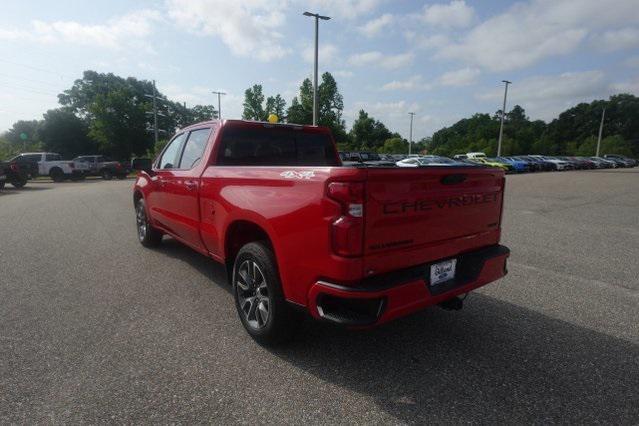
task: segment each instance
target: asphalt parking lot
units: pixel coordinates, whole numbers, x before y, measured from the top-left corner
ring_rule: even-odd
[[[169,239],[157,250],[143,249],[136,240],[130,187],[133,180],[71,182],[62,184],[31,183],[22,190],[5,189],[0,197],[0,423],[86,423],[109,422],[146,423],[512,423],[639,423],[639,169],[624,169],[508,176],[503,243],[512,248],[509,276],[470,295],[462,312],[450,312],[433,308],[371,331],[355,332],[307,321],[297,342],[276,350],[261,348],[248,337],[237,318],[222,267]]]

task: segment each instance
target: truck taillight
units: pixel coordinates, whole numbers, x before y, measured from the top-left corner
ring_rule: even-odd
[[[13,163],[11,164],[10,165],[10,169],[14,172],[19,172],[19,166],[17,164]]]
[[[332,182],[328,184],[328,197],[340,204],[342,208],[341,215],[334,220],[331,227],[333,252],[341,256],[351,257],[361,255],[363,251],[364,220],[363,216],[364,192],[364,184],[360,182]]]

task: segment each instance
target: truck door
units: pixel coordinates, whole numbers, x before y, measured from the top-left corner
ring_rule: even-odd
[[[200,235],[199,185],[204,152],[212,128],[200,128],[188,132],[174,167],[162,169],[160,178],[162,187],[162,203],[164,210],[163,214],[168,228],[177,236],[195,248],[205,251]]]

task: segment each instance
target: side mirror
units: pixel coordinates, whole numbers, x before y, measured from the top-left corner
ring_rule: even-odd
[[[144,171],[148,173],[151,173],[152,169],[152,160],[148,158],[136,158],[131,160],[131,167],[133,170]]]

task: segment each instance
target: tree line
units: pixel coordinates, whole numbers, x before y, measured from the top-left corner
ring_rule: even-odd
[[[20,151],[42,149],[57,152],[68,158],[79,154],[98,153],[121,159],[158,153],[176,128],[217,117],[217,110],[211,105],[199,105],[189,108],[157,92],[158,126],[162,134],[158,146],[154,146],[152,94],[154,89],[152,82],[85,70],[82,78],[75,81],[72,87],[58,96],[60,107],[46,112],[41,120],[19,121],[8,131],[0,136],[0,159]],[[639,98],[630,94],[617,94],[608,99],[579,104],[566,110],[549,123],[539,120],[530,120],[523,108],[517,105],[505,115],[502,155],[535,154],[563,155],[594,155],[602,109],[606,108],[601,154],[614,153],[639,157]],[[318,123],[331,129],[341,151],[367,151],[383,153],[407,153],[408,141],[399,134],[388,129],[384,123],[361,109],[348,132],[343,117],[344,103],[335,78],[325,71],[318,88]],[[494,114],[478,113],[439,130],[429,137],[413,142],[412,152],[449,155],[481,150],[489,155],[496,155],[501,110]],[[283,123],[312,124],[313,90],[311,80],[307,78],[302,83],[297,94],[288,105],[280,94],[266,96],[261,84],[253,85],[245,90],[242,119],[266,121],[270,114],[276,114]]]
[[[639,158],[639,98],[630,94],[612,95],[608,100],[596,100],[589,103],[581,103],[563,112],[549,123],[539,120],[531,121],[521,106],[517,105],[505,115],[504,135],[502,142],[502,155],[533,154],[595,156],[598,133],[603,109],[606,108],[600,154],[615,153]],[[500,122],[501,110],[492,115],[479,113],[459,121],[434,133],[426,144],[426,148],[430,153],[447,156],[466,152],[481,151],[490,156],[496,155]]]

